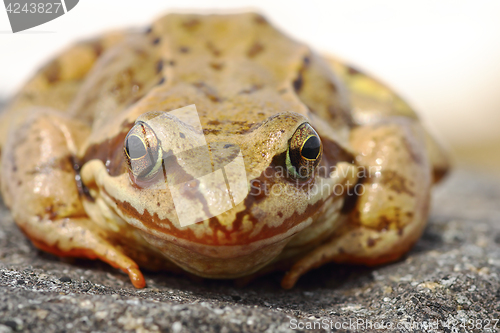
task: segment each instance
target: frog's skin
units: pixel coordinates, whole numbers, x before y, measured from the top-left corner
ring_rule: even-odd
[[[147,31],[109,33],[98,39],[79,43],[63,52],[39,71],[12,100],[3,113],[0,123],[1,168],[0,179],[2,195],[16,222],[37,248],[61,256],[99,259],[126,272],[136,288],[145,287],[145,280],[139,268],[185,272],[207,278],[246,278],[278,269],[287,270],[281,285],[290,289],[304,273],[327,262],[343,262],[375,265],[399,259],[416,242],[425,227],[429,208],[431,186],[447,172],[448,165],[445,155],[423,128],[413,110],[385,86],[339,61],[320,57],[308,47],[283,35],[257,13],[232,15],[200,15],[170,14],[155,21]],[[162,177],[147,180],[147,185],[136,183],[127,163],[124,148],[124,138],[137,120],[164,132],[159,144],[165,152],[171,147],[189,147],[192,128],[177,117],[153,117],[192,104],[196,105],[207,142],[230,142],[239,146],[243,155],[250,192],[243,201],[224,213],[210,218],[207,212],[218,207],[217,200],[211,197],[193,200],[193,207],[208,219],[182,228],[176,219],[172,199]],[[291,174],[273,172],[286,166],[287,151],[297,127],[307,122],[318,133],[322,143],[321,166],[333,172],[315,172],[298,182]],[[346,197],[346,193],[358,182],[364,186],[364,194]],[[360,166],[376,167],[375,171],[364,176],[358,173]],[[286,195],[263,191],[274,186],[287,190]],[[200,166],[188,164],[179,167],[186,174]],[[344,193],[333,192],[336,184],[344,187]],[[319,191],[313,192],[307,185],[314,184]],[[143,186],[159,188],[153,191]]]

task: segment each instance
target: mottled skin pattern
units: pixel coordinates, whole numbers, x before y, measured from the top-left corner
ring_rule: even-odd
[[[168,15],[159,19],[145,32],[111,33],[92,41],[80,43],[66,50],[38,72],[13,99],[1,116],[0,129],[1,164],[0,181],[2,194],[18,225],[38,248],[58,255],[100,259],[126,272],[136,288],[145,287],[145,281],[139,267],[157,270],[184,271],[207,278],[247,278],[278,269],[288,270],[281,285],[290,289],[302,274],[327,262],[349,262],[373,265],[398,259],[416,242],[425,226],[429,205],[431,185],[446,173],[448,166],[445,156],[422,127],[413,111],[391,91],[367,76],[335,60],[321,58],[306,46],[290,39],[274,28],[260,15],[251,13],[235,15]],[[196,104],[207,143],[213,147],[222,142],[238,145],[243,155],[250,192],[240,204],[222,214],[209,218],[209,213],[221,203],[211,197],[193,201],[194,211],[207,217],[203,222],[183,227],[177,223],[171,194],[160,176],[145,183],[132,181],[123,152],[124,138],[138,119],[156,129],[162,150],[190,147],[190,127],[179,118],[153,116],[192,104]],[[306,121],[316,130],[322,141],[322,158],[317,171],[300,183],[277,171],[284,167],[290,139],[298,127]],[[360,197],[332,191],[336,184],[350,190],[358,181],[366,190]],[[186,163],[178,171],[186,175],[206,166]],[[360,175],[358,166],[374,167],[376,172]],[[265,191],[273,188],[287,191],[286,195]],[[320,190],[313,193],[307,185],[314,185]]]

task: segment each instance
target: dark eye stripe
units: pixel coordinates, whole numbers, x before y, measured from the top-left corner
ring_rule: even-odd
[[[321,143],[318,137],[314,135],[312,135],[306,140],[302,147],[301,152],[302,157],[303,157],[310,160],[315,160],[318,156],[320,152],[321,148]]]
[[[135,135],[132,135],[127,138],[126,147],[125,146],[126,150],[128,156],[132,159],[136,159],[144,157],[147,153],[147,151],[144,142],[139,138]]]

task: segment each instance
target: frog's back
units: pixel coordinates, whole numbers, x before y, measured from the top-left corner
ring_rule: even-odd
[[[65,51],[43,68],[27,84],[12,103],[10,108],[20,108],[28,106],[46,106],[69,112],[73,116],[95,124],[109,119],[142,100],[149,108],[158,107],[172,109],[190,104],[189,99],[198,94],[203,94],[205,98],[199,102],[198,111],[212,114],[217,120],[225,116],[237,121],[252,119],[258,122],[278,112],[291,111],[302,113],[312,112],[329,121],[340,129],[350,122],[347,100],[340,83],[327,66],[304,45],[292,40],[270,25],[262,16],[252,13],[229,15],[204,15],[170,14],[155,21],[151,27],[144,32],[111,33],[97,39],[80,43]],[[169,96],[168,91],[178,96],[176,102],[165,101]],[[144,112],[140,106],[137,112]]]
[[[170,14],[159,19],[144,33],[130,35],[126,40],[104,54],[91,71],[70,107],[70,112],[78,117],[85,118],[94,123],[94,128],[98,128],[110,122],[131,122],[141,114],[153,110],[167,111],[195,103],[207,133],[228,134],[240,134],[279,112],[292,111],[309,116],[314,114],[330,123],[331,127],[343,137],[347,137],[348,127],[352,122],[345,92],[340,82],[327,65],[306,46],[290,39],[274,28],[260,15],[250,13],[231,15],[196,15]],[[128,118],[119,118],[126,113]]]

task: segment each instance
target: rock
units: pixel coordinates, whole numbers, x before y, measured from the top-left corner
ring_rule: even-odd
[[[15,225],[4,206],[0,206],[0,332],[30,331],[35,332],[57,332],[68,331],[121,332],[125,331],[146,332],[280,332],[303,331],[327,331],[344,330],[370,332],[380,332],[380,324],[392,331],[408,332],[413,331],[453,332],[453,324],[461,332],[465,332],[462,322],[468,325],[474,320],[475,331],[498,331],[497,321],[500,317],[500,181],[463,170],[454,173],[443,185],[436,189],[429,224],[422,238],[408,255],[399,262],[375,268],[360,267],[330,264],[308,273],[293,290],[283,290],[278,286],[282,273],[276,273],[259,279],[244,288],[236,288],[231,281],[192,281],[184,277],[166,274],[146,273],[148,287],[141,290],[134,289],[127,276],[98,261],[62,260],[36,250]]]

